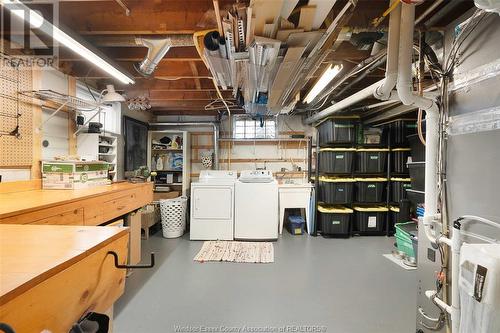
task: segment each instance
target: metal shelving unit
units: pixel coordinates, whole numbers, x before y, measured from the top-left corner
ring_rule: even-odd
[[[48,105],[52,108],[56,108],[54,112],[40,125],[39,130],[43,128],[44,124],[51,120],[55,115],[63,109],[66,108],[73,110],[84,111],[93,111],[97,110],[96,114],[89,119],[76,131],[72,134],[75,136],[92,121],[95,117],[99,115],[101,110],[102,104],[95,102],[82,99],[77,97],[59,93],[51,90],[31,90],[29,91],[20,91],[19,94],[30,98],[34,98],[44,102],[52,103],[56,105]]]
[[[353,143],[352,145],[358,148],[389,148],[386,158],[387,158],[386,169],[383,174],[358,174],[355,170],[350,173],[350,177],[386,177],[387,181],[385,191],[385,197],[381,204],[385,204],[389,208],[392,203],[390,199],[391,191],[391,185],[390,178],[394,176],[402,176],[402,174],[398,173],[394,175],[391,170],[392,170],[391,148],[402,148],[400,146],[396,147],[392,147],[390,128],[387,133],[387,144],[371,145]],[[314,172],[310,171],[309,174],[309,180],[314,182],[315,192],[315,203],[314,222],[315,220],[313,235],[317,237],[318,225],[317,227],[318,216],[319,182],[318,180],[320,175],[319,156],[319,151],[321,147],[319,145],[319,131],[316,132],[316,145],[312,146],[312,140],[309,146],[308,158],[309,160],[308,164],[312,166],[312,157],[316,150],[315,168]],[[384,233],[388,236],[392,236],[394,232],[391,228],[391,214],[389,210],[386,219],[386,225]],[[351,222],[350,229],[350,235],[354,235],[354,226]],[[357,203],[353,201],[349,206]],[[353,163],[357,163],[354,160]],[[358,203],[364,205],[366,204]]]

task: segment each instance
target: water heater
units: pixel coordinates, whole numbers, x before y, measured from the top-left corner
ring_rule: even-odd
[[[459,285],[460,293],[460,305],[461,309],[460,333],[483,333],[500,332],[500,244],[464,244],[461,248]]]

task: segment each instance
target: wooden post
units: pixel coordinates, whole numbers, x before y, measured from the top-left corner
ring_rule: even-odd
[[[75,111],[68,109],[68,136],[69,152],[68,150],[69,155],[77,155],[77,142],[76,138],[73,133],[77,130],[75,117],[76,117]],[[68,75],[68,96],[76,96],[76,78]]]
[[[140,210],[127,214],[126,221],[126,226],[128,226],[130,235],[129,240],[129,265],[134,265],[138,264],[141,260],[141,217],[142,215]]]

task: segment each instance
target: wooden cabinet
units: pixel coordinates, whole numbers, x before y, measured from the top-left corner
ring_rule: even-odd
[[[52,332],[68,332],[73,324],[90,310],[104,314],[124,292],[126,270],[115,268],[113,256],[109,255],[108,250],[117,253],[121,264],[127,263],[128,228],[110,227],[88,227],[80,226],[70,227],[27,225],[0,225],[0,321],[10,324],[16,332],[41,332],[45,330]],[[18,244],[24,244],[20,252]]]
[[[0,194],[1,205],[0,210],[0,224],[33,224],[56,225],[79,225],[96,226],[129,213],[144,206],[153,201],[153,187],[152,183],[133,184],[124,182],[114,184],[110,186],[103,186],[81,190],[37,190]]]

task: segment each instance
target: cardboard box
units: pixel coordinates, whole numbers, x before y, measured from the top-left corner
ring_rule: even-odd
[[[105,162],[95,161],[91,162],[69,161],[42,161],[42,189],[79,189],[105,185],[109,184],[108,175],[109,164]]]
[[[173,191],[171,192],[154,192],[153,195],[153,201],[158,201],[161,199],[171,199],[176,198],[180,196],[180,193],[177,191]]]

